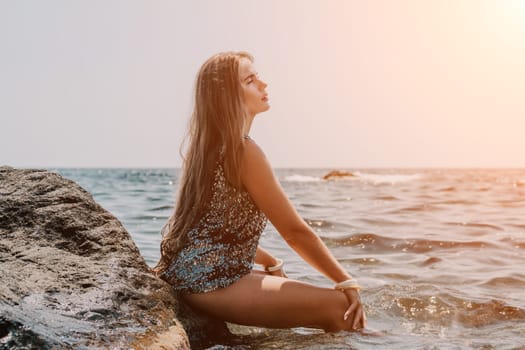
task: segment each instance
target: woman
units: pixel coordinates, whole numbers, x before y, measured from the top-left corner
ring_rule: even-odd
[[[163,229],[163,239],[161,243],[161,257],[154,269],[157,275],[169,283],[190,305],[215,317],[232,323],[273,328],[285,328],[302,326],[320,328],[326,331],[355,330],[365,327],[366,321],[356,281],[343,269],[324,244],[298,214],[283,191],[261,149],[248,135],[255,115],[269,109],[266,85],[259,77],[253,65],[253,57],[244,52],[227,52],[215,55],[205,62],[198,73],[195,90],[195,103],[189,130],[189,147],[185,158],[176,209]],[[266,223],[267,217],[290,246],[310,264],[336,283],[334,289],[319,287],[287,278],[282,268],[283,263],[258,246],[258,241]],[[254,262],[265,266],[265,271],[252,270]]]

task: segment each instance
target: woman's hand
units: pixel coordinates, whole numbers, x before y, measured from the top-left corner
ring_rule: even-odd
[[[283,268],[280,269],[276,271],[270,272],[268,272],[266,273],[274,276],[277,276],[281,277],[288,278],[288,277],[285,272]]]
[[[283,261],[272,256],[269,252],[262,248],[263,247],[258,246],[256,252],[255,263],[262,265],[265,269],[265,273],[271,275],[283,277],[288,278],[283,268]],[[279,266],[276,271],[268,271],[268,267],[274,267]]]
[[[350,320],[352,323],[352,328],[356,330],[358,329],[362,329],[366,327],[366,318],[363,307],[361,302],[360,295],[358,290],[353,288],[343,289],[343,292],[346,296],[350,304],[343,317],[345,321],[346,320]]]

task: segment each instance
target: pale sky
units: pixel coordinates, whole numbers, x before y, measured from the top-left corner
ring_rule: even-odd
[[[194,0],[188,1],[76,0],[0,0],[0,165],[19,167],[180,167],[179,149],[190,113],[194,78],[201,64],[215,52],[241,49],[252,53],[261,78],[267,82],[271,109],[255,118],[250,136],[262,147],[274,167],[368,168],[373,167],[525,167],[525,0],[382,0],[369,1],[335,0]]]

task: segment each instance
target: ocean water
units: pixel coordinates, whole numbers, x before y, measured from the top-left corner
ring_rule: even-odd
[[[340,262],[363,285],[362,296],[372,334],[341,332],[333,334],[307,328],[276,330],[230,325],[234,331],[244,334],[245,349],[525,349],[525,169],[463,169],[459,170],[433,169],[347,169],[356,176],[327,181],[320,178],[331,169],[276,169],[276,173],[284,189],[302,216],[326,244]],[[179,174],[178,169],[49,169],[75,181],[92,193],[96,200],[119,219],[130,233],[151,267],[159,257],[160,229],[172,211]],[[275,255],[284,259],[289,277],[324,286],[332,286],[331,282],[307,264],[287,245],[270,223],[262,236],[261,244]]]

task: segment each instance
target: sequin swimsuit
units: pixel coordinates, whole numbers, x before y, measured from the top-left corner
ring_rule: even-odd
[[[265,215],[260,211],[245,190],[236,190],[225,178],[223,168],[219,161],[215,173],[211,201],[207,211],[194,228],[189,231],[185,245],[180,251],[178,255],[161,276],[165,280],[179,293],[188,294],[208,292],[229,286],[250,272],[253,266],[256,250],[260,236],[267,222]]]

